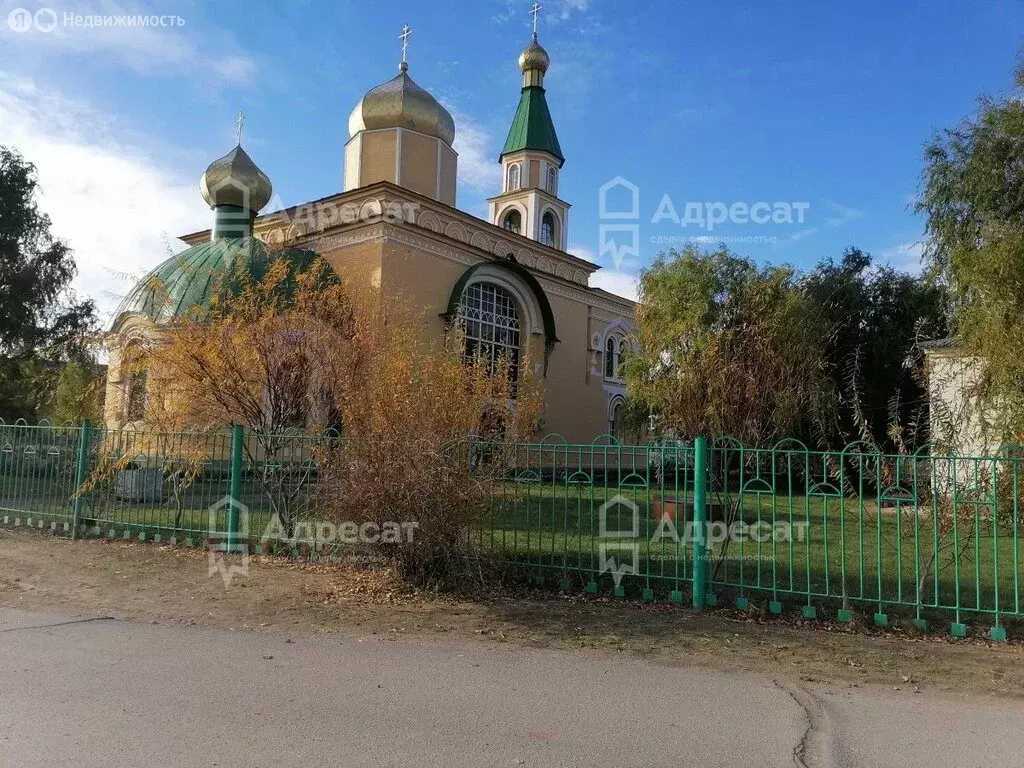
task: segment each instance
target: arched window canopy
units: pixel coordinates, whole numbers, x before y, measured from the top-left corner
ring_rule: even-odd
[[[481,262],[470,267],[463,273],[453,287],[448,304],[447,310],[442,316],[450,326],[457,318],[461,300],[464,290],[476,273],[486,267],[508,272],[526,284],[535,299],[540,312],[543,328],[545,344],[545,370],[548,355],[558,341],[552,308],[543,289],[535,277],[526,268],[513,260]]]

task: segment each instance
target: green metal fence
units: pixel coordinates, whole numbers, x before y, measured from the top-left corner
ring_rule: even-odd
[[[215,537],[234,550],[243,540],[258,540],[276,514],[291,529],[296,521],[311,519],[319,475],[318,457],[338,442],[337,433],[314,435],[297,432],[266,436],[236,427],[214,432],[163,432],[45,424],[34,426],[20,422],[12,425],[0,424],[0,520],[8,525],[30,525],[72,535],[99,535],[195,545]]]
[[[993,639],[1006,639],[1006,624],[1021,619],[1021,516],[1024,512],[1024,453],[1009,447],[990,457],[885,454],[863,442],[835,451],[814,451],[791,439],[769,448],[748,448],[731,438],[645,446],[624,446],[607,437],[591,445],[570,445],[554,436],[540,443],[516,448],[507,480],[495,493],[489,542],[494,552],[510,563],[527,564],[540,579],[556,579],[567,590],[578,584],[588,591],[682,601],[687,590],[695,607],[728,603],[745,610],[755,599],[770,613],[781,614],[788,605],[806,617],[851,621],[856,610],[883,627],[896,616],[920,626],[949,620],[952,634],[965,636],[967,616],[988,627]]]
[[[1006,626],[1021,619],[1021,517],[1024,512],[1024,449],[1009,447],[989,457],[885,454],[862,442],[834,451],[816,451],[789,439],[769,448],[749,448],[730,438],[624,446],[609,436],[578,446],[551,435],[538,443],[499,446],[469,440],[467,472],[498,461],[486,475],[490,511],[485,525],[468,533],[476,546],[499,561],[568,590],[713,605],[761,606],[770,613],[799,610],[804,617],[851,621],[857,612],[880,626],[904,618],[919,626],[948,621],[953,635],[966,635],[968,622],[984,627],[995,640],[1006,639]],[[235,428],[216,432],[172,433],[105,429],[82,425],[26,425],[0,425],[0,521],[64,533],[197,544],[216,539],[231,550],[263,540],[271,520],[285,521],[284,540],[298,523],[315,519],[326,459],[343,444],[337,434],[259,434]]]

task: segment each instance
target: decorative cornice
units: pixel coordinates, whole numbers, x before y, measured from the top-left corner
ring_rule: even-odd
[[[590,262],[508,231],[432,199],[387,182],[377,183],[259,217],[255,223],[255,234],[274,248],[301,244],[318,252],[387,237],[467,265],[483,260],[512,258],[536,274],[550,293],[620,314],[631,313],[635,305],[624,298],[620,304],[590,290],[588,286],[589,275],[601,267]],[[198,241],[209,235],[205,231],[184,236],[185,242]]]

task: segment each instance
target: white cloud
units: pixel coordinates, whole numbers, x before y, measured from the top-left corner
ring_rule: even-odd
[[[625,272],[609,270],[600,270],[590,276],[589,287],[600,288],[614,294],[634,301],[638,300],[639,279],[635,275]]]
[[[582,259],[596,263],[596,261],[593,250],[585,246],[570,244],[567,250],[568,253]]]
[[[843,226],[850,222],[863,217],[866,214],[861,210],[826,200],[826,203],[832,214],[825,217],[824,226],[828,228],[835,228]]]
[[[614,294],[634,301],[638,300],[639,278],[633,274],[625,271],[610,269],[602,269],[590,275],[589,286],[595,288],[600,288]],[[596,263],[594,252],[585,246],[575,245],[570,245],[568,253],[582,259]]]
[[[913,275],[919,275],[922,271],[924,266],[922,261],[923,253],[923,243],[919,241],[902,243],[882,252],[882,258],[892,267],[909,273]]]
[[[789,236],[788,241],[799,241],[817,234],[822,228],[833,229],[841,227],[866,215],[864,211],[827,200],[824,200],[828,212],[825,216],[821,226],[809,227],[797,231]],[[817,218],[814,213],[815,209],[811,208],[808,218]]]
[[[543,9],[540,15],[540,23],[541,27],[546,22],[554,24],[571,20],[574,16],[586,14],[591,8],[591,0],[549,0],[543,4]],[[528,10],[530,6],[525,4],[520,0],[497,0],[497,4],[501,6],[501,10],[494,14],[493,19],[497,24],[505,24],[517,20],[526,26],[532,26],[532,18]]]
[[[485,198],[501,193],[501,167],[498,161],[498,151],[495,147],[495,138],[471,118],[452,108],[448,103],[444,105],[452,112],[456,125],[456,136],[453,147],[458,154],[458,183],[460,187],[479,197]]]
[[[197,82],[224,84],[245,84],[254,81],[257,68],[256,62],[242,51],[232,35],[215,30],[209,25],[201,24],[198,18],[179,14],[162,14],[132,1],[120,3],[109,0],[100,3],[71,0],[56,9],[58,23],[52,31],[44,32],[34,28],[24,32],[16,32],[5,22],[10,11],[23,2],[0,2],[0,41],[18,49],[22,56],[86,55],[93,61],[100,59],[113,62],[148,76],[203,75]],[[97,16],[122,20],[134,17],[155,17],[167,20],[164,25],[118,24],[66,24],[64,19],[73,17],[92,18]],[[184,26],[178,26],[169,20],[183,18]],[[205,33],[202,37],[195,31],[203,28]]]
[[[72,247],[79,269],[75,289],[95,299],[103,313],[110,313],[131,286],[131,277],[143,274],[181,247],[173,237],[208,225],[210,214],[199,195],[196,181],[152,159],[164,153],[140,144],[126,145],[115,137],[129,133],[89,106],[24,79],[0,71],[0,143],[16,149],[38,168],[41,209],[52,218],[54,232]]]

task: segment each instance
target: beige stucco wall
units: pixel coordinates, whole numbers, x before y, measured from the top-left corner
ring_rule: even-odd
[[[457,155],[453,149],[442,143],[438,146],[441,154],[440,189],[439,200],[455,208],[457,197]]]
[[[397,143],[397,128],[383,131],[363,132],[360,149],[358,155],[360,166],[360,181],[363,186],[380,181],[388,181],[395,182]]]
[[[411,131],[403,130],[401,146],[400,183],[405,187],[421,194],[436,198],[438,194],[438,177],[439,165],[438,150],[439,140]]]
[[[962,455],[973,456],[990,456],[999,448],[999,440],[986,439],[983,433],[982,415],[971,394],[979,381],[980,371],[979,362],[976,358],[959,354],[953,349],[927,352],[927,368],[931,440],[945,450]]]
[[[456,199],[457,154],[440,139],[403,128],[395,128],[360,132],[347,143],[345,151],[345,189],[350,190],[382,181],[387,181],[454,207]]]
[[[311,243],[311,247],[322,255],[346,283],[368,284],[375,288],[380,288],[381,282],[383,243],[370,241],[349,245],[330,245],[328,240],[326,243]]]
[[[619,312],[593,306],[587,302],[561,296],[550,279],[545,277],[541,281],[553,312],[559,341],[548,358],[547,375],[543,376],[544,339],[541,328],[524,328],[524,337],[545,393],[544,429],[563,436],[572,443],[588,443],[608,429],[608,400],[625,387],[618,383],[607,384],[603,376],[602,353],[590,350],[590,339],[595,330],[602,333],[617,321],[629,325],[632,321],[628,304]],[[328,259],[349,275],[371,272],[379,267],[380,282],[383,293],[398,297],[411,309],[421,314],[429,329],[439,334],[446,332],[442,314],[446,312],[453,287],[470,265],[428,252],[395,239],[385,238],[382,243],[338,248],[327,254]],[[466,260],[488,261],[466,248],[464,252]]]

